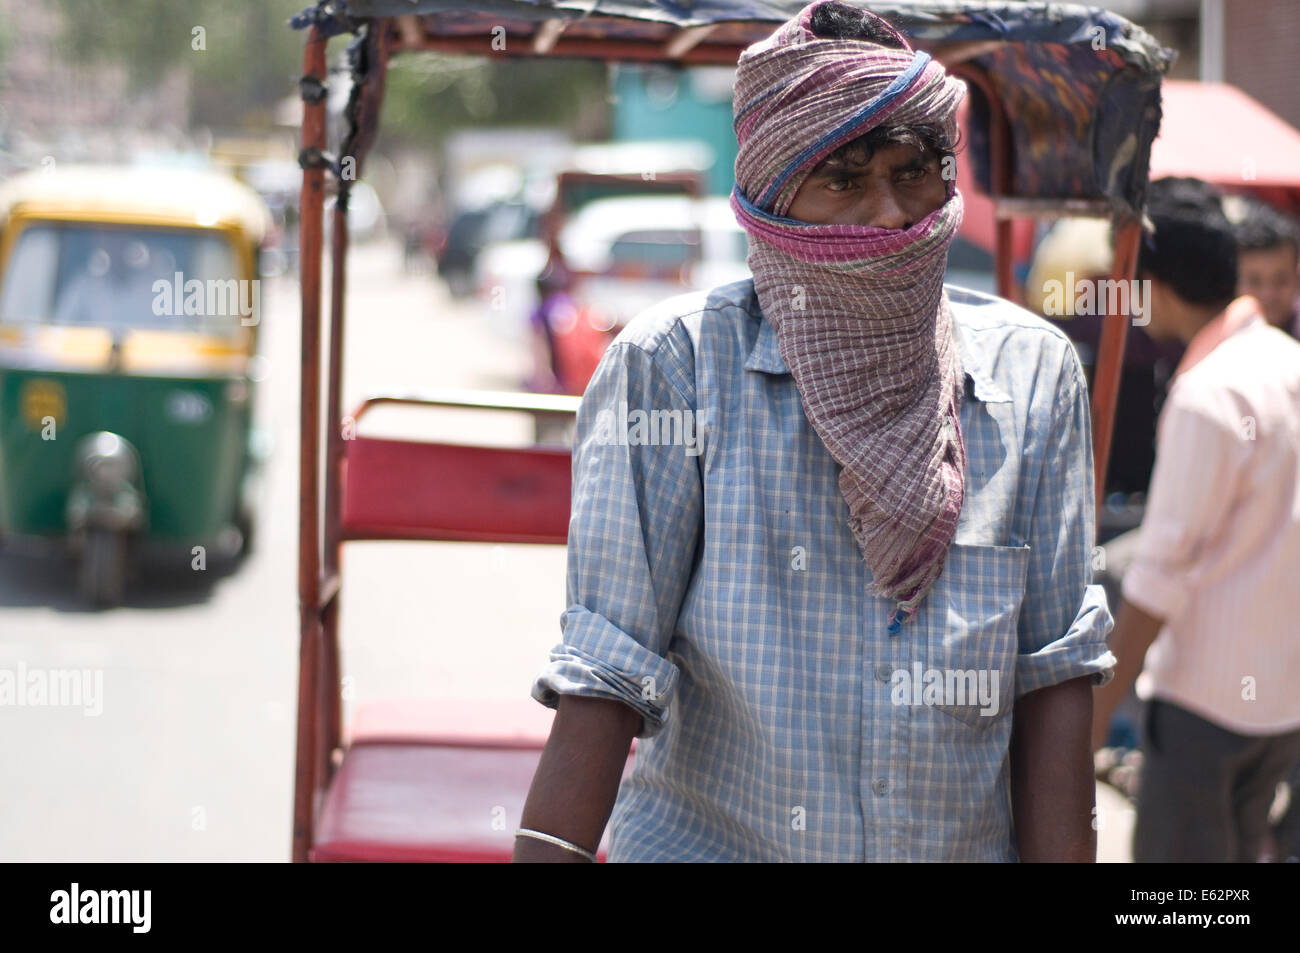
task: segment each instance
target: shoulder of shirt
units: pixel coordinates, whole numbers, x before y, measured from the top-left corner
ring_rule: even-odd
[[[1022,370],[1029,373],[1046,365],[1064,368],[1068,363],[1074,372],[1076,385],[1085,381],[1076,347],[1065,332],[1045,318],[1001,297],[945,283],[956,331],[967,342],[967,351],[985,361],[987,371],[995,378]],[[1011,359],[993,360],[997,354]],[[987,369],[991,364],[996,370]]]
[[[1300,377],[1300,363],[1296,359],[1300,354],[1300,343],[1285,331],[1260,320],[1247,329],[1229,336],[1194,366],[1180,375],[1181,379],[1202,383],[1207,387],[1233,388],[1259,381],[1259,372],[1274,373],[1284,378]],[[1250,361],[1253,373],[1247,376],[1232,372],[1244,361]]]
[[[1001,297],[949,284],[945,284],[954,319],[968,330],[980,333],[987,332],[1015,336],[1026,341],[1037,341],[1049,346],[1060,347],[1072,346],[1070,339],[1062,330],[1043,317]]]
[[[1250,334],[1235,334],[1219,345],[1194,366],[1176,377],[1165,406],[1172,411],[1185,411],[1211,420],[1236,433],[1243,414],[1247,414],[1280,383],[1291,392],[1300,381],[1300,343],[1284,331],[1271,325],[1261,324]],[[1250,373],[1241,373],[1247,363]]]
[[[753,288],[753,278],[746,278],[709,289],[692,291],[668,297],[638,313],[617,335],[612,345],[628,345],[653,354],[675,333],[684,330],[684,325],[698,322],[707,314],[730,316],[738,319],[757,314],[757,300]]]

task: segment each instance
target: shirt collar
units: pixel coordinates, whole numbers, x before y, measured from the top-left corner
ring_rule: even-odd
[[[990,372],[986,356],[959,321],[954,320],[954,334],[965,375],[966,394],[986,403],[1010,402],[1011,398],[1001,386],[996,383]],[[754,295],[749,308],[750,316],[758,321],[759,327],[756,341],[744,364],[745,370],[779,375],[790,374],[789,370],[780,354],[778,340],[773,325],[763,317]]]
[[[1189,342],[1173,373],[1174,380],[1200,362],[1229,337],[1255,324],[1264,322],[1258,301],[1252,296],[1240,296],[1230,303],[1228,307],[1196,332]]]

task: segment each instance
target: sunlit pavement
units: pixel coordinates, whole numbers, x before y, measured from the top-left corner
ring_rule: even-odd
[[[1098,862],[1109,863],[1127,863],[1132,861],[1131,841],[1134,819],[1134,808],[1129,799],[1108,784],[1097,783],[1095,826],[1098,830]]]
[[[0,861],[287,860],[290,841],[297,641],[296,540],[297,485],[298,297],[292,278],[266,282],[262,350],[267,360],[258,413],[275,438],[264,487],[258,548],[235,573],[195,572],[183,561],[142,565],[123,607],[95,613],[81,608],[64,561],[23,547],[0,550],[0,668],[102,672],[102,710],[1,705]],[[565,559],[561,548],[422,543],[357,543],[345,548],[341,603],[345,715],[366,699],[392,697],[521,698],[559,633]],[[526,346],[493,331],[476,302],[451,302],[433,277],[404,275],[396,245],[356,247],[351,255],[345,413],[370,393],[414,393],[434,387],[513,389],[528,371]],[[387,435],[481,437],[487,432],[477,417],[405,409],[375,416],[373,426]],[[1099,860],[1127,861],[1131,813],[1122,795],[1099,784]],[[512,418],[490,436],[523,440],[527,427]]]

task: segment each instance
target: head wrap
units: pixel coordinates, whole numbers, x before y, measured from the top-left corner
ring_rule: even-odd
[[[945,204],[905,229],[800,222],[784,216],[807,174],[833,151],[879,125],[922,122],[937,126],[956,142],[956,110],[966,88],[923,52],[888,48],[862,40],[818,38],[811,30],[812,13],[826,0],[817,0],[739,57],[735,87],[734,124],[739,146],[730,205],[751,239],[748,261],[765,319],[774,326],[781,354],[794,378],[807,418],[842,469],[838,483],[850,511],[849,526],[873,575],[873,592],[897,602],[888,626],[892,634],[914,614],[942,570],[962,506],[965,452],[959,417],[964,382],[943,281],[947,250],[962,220],[962,198],[949,175]]]

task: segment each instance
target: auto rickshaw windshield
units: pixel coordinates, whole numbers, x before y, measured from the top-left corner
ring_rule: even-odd
[[[145,329],[232,335],[238,332],[242,319],[252,314],[257,304],[255,283],[242,280],[234,247],[222,233],[209,230],[186,230],[41,222],[29,225],[19,233],[6,267],[0,297],[0,321],[98,327],[118,331]]]

